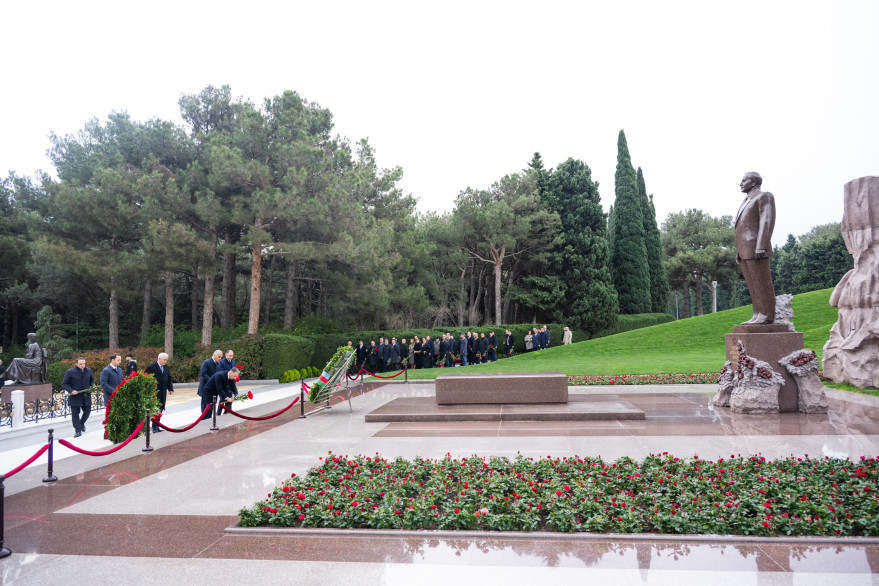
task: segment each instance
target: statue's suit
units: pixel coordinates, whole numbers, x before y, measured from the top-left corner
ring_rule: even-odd
[[[771,277],[769,259],[772,255],[771,238],[775,221],[775,209],[774,198],[771,193],[758,191],[753,197],[749,194],[741,204],[735,219],[735,236],[737,256],[752,299],[755,318],[759,318],[759,323],[773,323],[775,315],[775,295]],[[756,249],[766,250],[765,257],[757,258]]]

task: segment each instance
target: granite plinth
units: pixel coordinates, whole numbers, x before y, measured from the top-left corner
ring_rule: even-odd
[[[36,400],[51,400],[53,392],[51,383],[39,383],[37,384],[18,384],[6,385],[2,387],[2,395],[0,395],[0,399],[4,403],[11,402],[11,391],[20,390],[24,391],[24,402],[32,402]]]
[[[776,333],[789,332],[790,330],[787,324],[777,323],[771,324],[744,324],[733,326],[733,333],[749,333],[753,334],[764,333]]]
[[[395,399],[365,415],[365,421],[369,423],[380,422],[449,422],[472,421],[490,422],[513,421],[583,421],[606,420],[645,420],[645,412],[619,397],[611,401],[603,397],[598,399],[585,395],[572,395],[568,403],[510,404],[485,404],[439,405],[430,397],[412,397]]]
[[[751,357],[766,362],[785,379],[779,391],[778,400],[779,411],[784,412],[798,411],[799,407],[797,383],[787,370],[779,365],[778,361],[791,353],[804,348],[803,334],[799,332],[790,332],[781,324],[766,324],[757,326],[733,326],[734,333],[725,335],[726,358],[734,365],[738,362],[739,355],[737,347],[738,341],[742,341],[746,354]],[[785,329],[779,332],[756,332],[751,328],[764,328],[782,325]],[[743,332],[736,332],[737,328],[749,328]]]
[[[469,373],[439,375],[436,380],[436,404],[441,405],[484,404],[506,404],[566,403],[568,399],[568,385],[567,376],[561,372],[535,372],[533,373],[487,373],[483,374]]]

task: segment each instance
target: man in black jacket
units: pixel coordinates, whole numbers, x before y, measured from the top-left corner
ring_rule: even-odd
[[[478,337],[475,332],[467,332],[468,358],[469,364],[477,364],[478,362],[476,358],[476,351],[477,341]]]
[[[476,343],[477,357],[477,363],[487,363],[488,342],[483,331],[480,336]]]
[[[512,356],[515,343],[513,335],[511,330],[506,330],[505,335],[505,340],[504,344],[505,352],[505,356],[508,358]]]
[[[90,415],[91,405],[91,393],[81,393],[95,384],[92,370],[86,366],[86,359],[79,357],[76,361],[76,366],[66,371],[62,380],[62,388],[66,392],[71,412],[71,418],[75,431],[74,437],[80,437],[86,429],[85,424]]]
[[[168,354],[163,352],[157,356],[157,361],[146,368],[144,372],[147,374],[152,374],[156,381],[156,394],[159,404],[159,413],[164,411],[168,393],[174,394],[173,383],[169,367],[167,366],[168,358]],[[156,423],[152,423],[152,429],[154,433],[158,433],[162,430]]]
[[[489,333],[488,344],[488,350],[487,355],[488,361],[493,362],[497,360],[497,353],[498,341],[497,337],[493,331]]]
[[[357,367],[357,371],[359,372],[367,358],[368,354],[368,347],[364,344],[363,340],[360,340],[358,345],[355,350],[355,358]]]
[[[214,396],[219,396],[220,400],[231,404],[237,393],[236,383],[239,379],[239,369],[233,368],[228,371],[218,371],[211,377],[205,385],[205,394],[209,396],[209,400],[212,404]]]
[[[380,337],[378,347],[378,354],[377,356],[378,360],[377,369],[376,373],[381,373],[385,372],[387,363],[387,358],[389,353],[387,348],[387,344],[384,338]]]

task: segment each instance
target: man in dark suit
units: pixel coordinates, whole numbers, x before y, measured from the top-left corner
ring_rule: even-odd
[[[395,371],[399,369],[400,355],[400,347],[395,337],[392,337],[390,344],[387,345],[387,358],[388,370]]]
[[[211,404],[214,396],[219,396],[221,401],[231,404],[237,393],[236,383],[239,379],[239,370],[234,367],[228,371],[218,371],[206,382],[204,392],[209,398]]]
[[[435,360],[434,361],[433,341],[431,340],[429,335],[426,335],[422,344],[423,360],[424,368],[433,368]]]
[[[405,338],[400,340],[400,354],[401,368],[407,368],[409,353],[409,347]]]
[[[225,352],[224,358],[220,359],[217,365],[217,370],[224,370],[228,371],[233,368],[237,368],[234,358],[234,351],[230,349]]]
[[[208,396],[204,392],[204,387],[208,380],[219,370],[229,370],[229,368],[223,369],[221,365],[224,359],[221,350],[218,349],[214,351],[212,356],[204,360],[200,368],[200,379],[197,393],[201,400],[201,409],[203,413],[210,403]],[[210,418],[210,413],[206,413],[201,419],[206,419]]]
[[[370,371],[374,374],[377,372],[378,356],[378,348],[375,343],[375,341],[371,341],[371,343],[368,349],[368,366]]]
[[[463,332],[461,333],[459,338],[457,350],[461,358],[461,366],[468,366],[468,339]]]
[[[455,341],[451,333],[447,333],[445,336],[446,343],[445,354],[445,367],[451,368],[454,367],[454,363]]]
[[[358,345],[355,350],[355,358],[358,372],[362,368],[367,358],[368,354],[368,347],[364,345],[363,340],[360,340]]]
[[[62,380],[62,388],[66,392],[71,412],[71,418],[75,431],[75,437],[80,437],[86,429],[85,424],[89,416],[91,408],[91,393],[81,393],[95,384],[92,370],[86,366],[85,358],[77,358],[76,366],[66,371]]]
[[[497,360],[498,339],[494,332],[491,331],[488,338],[488,361],[493,362]]]
[[[387,343],[386,345],[385,339],[380,337],[378,346],[377,347],[377,357],[378,361],[377,368],[377,373],[381,373],[385,372],[386,368],[387,360],[386,349]]]
[[[515,342],[511,330],[505,330],[505,340],[504,344],[505,356],[508,358],[512,356]]]
[[[146,368],[144,373],[153,375],[157,383],[156,394],[159,404],[159,413],[164,411],[168,393],[173,394],[173,383],[169,367],[167,366],[168,358],[168,354],[163,352],[157,356],[157,361]],[[154,433],[158,433],[162,430],[156,423],[152,423],[152,429]]]
[[[468,358],[469,364],[478,364],[476,357],[477,336],[475,332],[467,332]]]
[[[769,259],[772,255],[771,238],[773,232],[776,215],[774,197],[771,193],[761,191],[762,178],[757,172],[750,172],[745,174],[740,184],[741,191],[747,195],[740,206],[735,219],[735,233],[737,260],[742,270],[753,304],[753,317],[742,325],[775,323],[775,294],[771,276]]]
[[[107,367],[102,370],[100,376],[100,384],[102,388],[102,392],[104,401],[104,405],[106,405],[110,397],[116,388],[121,382],[123,378],[120,366],[122,359],[121,355],[115,353],[110,355],[110,361]]]
[[[125,377],[129,376],[133,372],[137,372],[137,363],[131,354],[127,354],[125,358],[126,365],[125,372]]]
[[[484,331],[480,336],[476,343],[477,357],[477,363],[487,363],[488,341],[485,336]]]

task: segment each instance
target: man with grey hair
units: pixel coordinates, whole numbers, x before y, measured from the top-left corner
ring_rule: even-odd
[[[161,352],[157,357],[157,361],[146,368],[144,373],[153,375],[157,383],[156,390],[156,394],[159,404],[159,413],[164,411],[168,393],[174,394],[173,383],[169,367],[167,365],[169,357],[167,353]],[[159,433],[162,429],[153,422],[152,427],[153,433]]]
[[[761,190],[762,178],[757,172],[750,172],[745,174],[740,184],[740,190],[747,195],[740,206],[735,219],[735,234],[737,261],[740,266],[753,303],[753,317],[743,324],[772,324],[775,319],[775,294],[770,271],[770,259],[772,255],[771,238],[774,229],[775,217],[775,206],[773,194]]]

